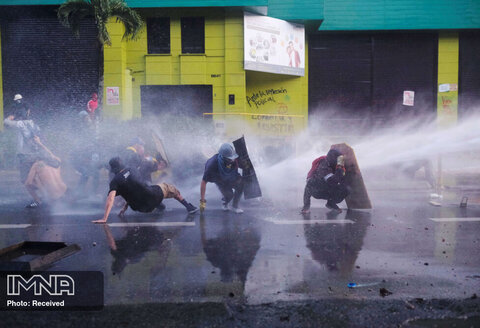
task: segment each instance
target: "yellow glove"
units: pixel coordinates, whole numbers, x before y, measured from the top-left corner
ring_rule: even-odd
[[[344,155],[341,155],[337,157],[337,166],[344,166],[345,164],[345,162]]]
[[[206,207],[206,200],[202,200],[201,198],[199,208],[202,213],[205,209]]]

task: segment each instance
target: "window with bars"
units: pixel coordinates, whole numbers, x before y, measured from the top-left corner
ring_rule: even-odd
[[[185,17],[181,19],[181,33],[182,49],[182,53],[186,54],[193,53],[198,53],[202,54],[205,53],[205,21],[204,17]]]
[[[147,34],[148,54],[169,54],[171,50],[170,49],[170,18],[166,17],[158,17],[154,18],[147,18]]]

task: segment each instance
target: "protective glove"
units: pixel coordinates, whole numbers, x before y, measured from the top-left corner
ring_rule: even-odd
[[[337,157],[337,166],[344,166],[345,164],[345,162],[344,155],[341,155]]]
[[[201,198],[199,208],[202,213],[205,209],[206,207],[206,200],[202,200]]]

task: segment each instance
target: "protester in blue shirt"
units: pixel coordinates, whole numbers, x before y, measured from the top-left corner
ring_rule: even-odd
[[[229,211],[228,203],[233,199],[232,206],[233,211],[238,214],[243,213],[243,210],[238,207],[239,200],[243,192],[243,181],[241,176],[238,171],[237,155],[232,144],[228,143],[225,143],[221,145],[218,153],[213,156],[206,162],[205,169],[201,184],[200,193],[201,191],[200,208],[203,211],[206,207],[205,195],[207,182],[211,182],[216,184],[223,196],[223,211]]]

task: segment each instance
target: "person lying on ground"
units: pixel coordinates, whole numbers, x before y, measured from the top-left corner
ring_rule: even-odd
[[[165,183],[150,186],[141,181],[137,170],[125,167],[118,156],[109,160],[110,170],[115,174],[110,184],[110,190],[106,202],[104,215],[102,219],[91,221],[95,223],[106,223],[114,203],[115,196],[122,196],[126,201],[125,205],[118,215],[122,217],[129,206],[135,211],[146,213],[152,212],[156,209],[164,210],[164,206],[162,203],[163,199],[174,198],[184,206],[189,214],[195,213],[198,209],[190,203],[186,201],[174,185]]]
[[[304,192],[304,204],[301,213],[305,214],[310,213],[311,197],[318,199],[327,199],[326,208],[340,212],[341,210],[337,204],[343,201],[348,194],[348,189],[345,180],[345,173],[344,156],[338,151],[334,149],[330,149],[326,156],[319,157],[312,162],[312,167],[307,176],[307,181]]]
[[[228,143],[225,143],[221,145],[218,153],[213,156],[206,162],[204,174],[201,182],[200,191],[201,196],[200,203],[200,210],[203,211],[206,207],[205,195],[207,182],[215,183],[219,189],[223,197],[222,200],[223,203],[222,208],[225,212],[229,210],[228,204],[233,198],[232,207],[233,211],[238,214],[243,213],[243,210],[238,207],[239,200],[243,192],[243,180],[238,171],[238,164],[237,160],[238,156],[232,144]]]

